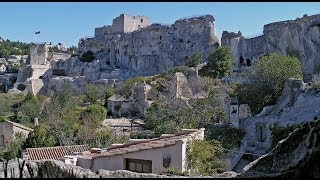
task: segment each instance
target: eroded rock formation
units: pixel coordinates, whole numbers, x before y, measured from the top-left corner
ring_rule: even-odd
[[[251,38],[238,37],[231,40],[231,47],[233,52],[234,66],[234,71],[245,69],[261,57],[271,53],[277,53],[285,55],[297,56],[303,62],[303,71],[305,80],[310,81],[310,75],[320,71],[320,15],[315,15],[309,16],[305,15],[301,18],[297,18],[296,20],[291,20],[272,23],[265,25],[263,31],[263,35]]]
[[[320,178],[319,168],[320,170],[320,120],[312,122],[305,123],[301,128],[298,128],[291,133],[290,133],[288,137],[278,143],[274,149],[270,152],[247,165],[244,169],[244,173],[239,176],[248,178],[261,177],[300,178]]]

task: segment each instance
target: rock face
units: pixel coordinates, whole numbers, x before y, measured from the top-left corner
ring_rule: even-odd
[[[261,157],[249,164],[244,168],[244,173],[238,177],[261,177],[302,178],[310,177],[311,178],[319,178],[320,176],[319,172],[320,164],[319,165],[320,159],[320,138],[320,120],[318,120],[313,122],[309,122],[303,125],[303,127],[299,128],[294,131],[285,139],[279,142],[275,148],[269,153]]]
[[[235,65],[234,70],[240,70],[250,65],[262,56],[272,53],[277,53],[285,55],[292,55],[298,57],[303,63],[303,71],[306,81],[310,80],[310,75],[320,71],[320,15],[315,15],[309,16],[305,15],[301,18],[297,18],[296,20],[291,20],[279,22],[271,23],[264,26],[263,35],[247,39],[242,37],[232,39],[231,46],[233,53],[233,57]]]
[[[37,178],[167,178],[168,176],[154,174],[140,173],[131,172],[126,170],[109,171],[107,170],[100,170],[96,172],[92,172],[91,170],[82,168],[77,166],[66,164],[61,161],[53,160],[49,160],[45,161],[30,161],[26,163],[26,166],[29,166],[29,171],[25,173],[26,177]],[[32,173],[31,177],[29,172],[33,172]]]
[[[106,33],[103,37],[100,35],[92,38],[80,39],[79,46],[80,54],[89,50],[95,53],[96,60],[89,63],[85,63],[73,58],[57,64],[55,69],[61,69],[65,71],[67,76],[85,76],[91,80],[117,78],[118,79],[124,79],[135,76],[144,75],[153,75],[167,70],[175,66],[183,65],[188,58],[197,51],[205,56],[211,51],[219,46],[219,41],[215,33],[214,23],[215,19],[210,15],[204,16],[178,20],[171,26],[156,24],[151,25],[129,33],[111,34]]]
[[[320,97],[320,93],[315,90],[303,88],[300,80],[289,79],[286,83],[283,93],[276,105],[268,108],[265,113],[254,116],[244,119],[240,120],[240,128],[244,129],[246,133],[244,139],[247,146],[246,150],[251,153],[260,154],[264,154],[269,151],[271,144],[271,132],[270,127],[273,127],[275,123],[280,126],[284,127],[288,125],[299,124],[305,122],[312,121],[316,112],[319,111]]]

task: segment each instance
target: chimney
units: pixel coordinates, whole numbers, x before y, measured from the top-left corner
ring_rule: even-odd
[[[34,118],[34,124],[35,126],[39,125],[38,118]]]

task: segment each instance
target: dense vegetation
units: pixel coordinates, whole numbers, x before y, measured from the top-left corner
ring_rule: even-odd
[[[251,108],[253,113],[257,113],[261,111],[263,107],[275,104],[279,97],[280,97],[286,81],[289,78],[295,78],[302,79],[302,64],[297,58],[293,57],[275,54],[270,54],[270,55],[262,57],[258,62],[253,65],[248,75],[248,79],[250,80],[250,83],[241,85],[238,90],[238,92],[240,103],[247,103]]]
[[[271,142],[272,140],[271,149],[272,149],[276,146],[278,142],[284,139],[292,132],[297,128],[301,127],[301,124],[287,125],[289,126],[284,127],[277,125],[279,124],[274,124],[274,126],[270,128],[271,132]]]
[[[7,58],[11,55],[28,55],[30,54],[29,49],[29,44],[17,41],[3,40],[2,42],[0,38],[0,58]]]
[[[92,62],[95,58],[95,56],[93,52],[89,50],[90,51],[85,52],[80,56],[79,60],[83,62]]]
[[[191,67],[195,67],[200,64],[202,59],[202,55],[201,54],[197,52],[198,53],[194,53],[191,57],[187,59],[186,64],[187,66]]]
[[[222,145],[219,141],[194,140],[188,145],[187,154],[188,163],[188,167],[191,171],[191,175],[211,175],[222,172],[224,167],[223,168],[222,156],[224,152]]]
[[[220,48],[214,50],[209,54],[208,58],[208,62],[203,68],[199,70],[199,74],[203,76],[207,76],[215,78],[221,78],[229,74],[232,64],[232,53],[230,48],[226,47],[218,47]]]

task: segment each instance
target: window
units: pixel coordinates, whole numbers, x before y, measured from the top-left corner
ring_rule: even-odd
[[[141,24],[143,21],[143,19],[141,19]]]
[[[126,158],[126,170],[132,171],[134,172],[147,173],[151,173],[152,171],[152,161],[148,160],[131,159]]]

